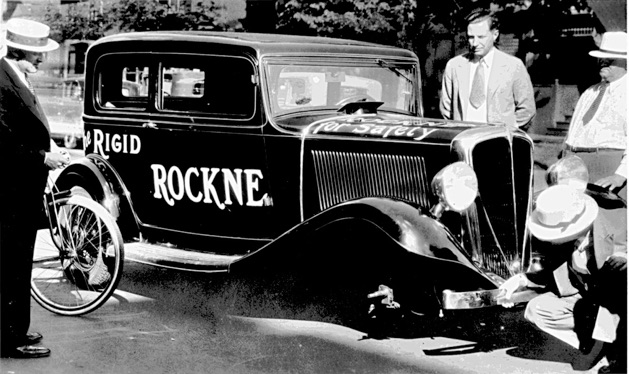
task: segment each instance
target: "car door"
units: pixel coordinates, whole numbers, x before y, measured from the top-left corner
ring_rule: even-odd
[[[255,65],[251,59],[244,55],[201,54],[172,51],[156,53],[136,53],[111,57],[100,69],[104,93],[98,102],[102,111],[119,113],[113,126],[92,128],[92,150],[106,158],[112,163],[130,193],[132,204],[141,226],[154,232],[169,232],[197,234],[210,236],[264,239],[269,235],[265,224],[272,208],[272,200],[266,178],[267,173],[265,151]],[[109,93],[106,85],[113,86]]]

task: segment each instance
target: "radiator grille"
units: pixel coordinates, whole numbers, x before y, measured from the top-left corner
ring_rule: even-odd
[[[424,207],[429,207],[429,191],[425,162],[422,157],[416,156],[330,151],[312,150],[320,210],[324,210],[342,202],[364,197],[386,197],[409,202]]]
[[[519,264],[525,259],[524,237],[527,213],[529,205],[531,169],[532,162],[531,147],[522,139],[514,138],[512,146],[507,139],[497,138],[477,144],[472,153],[474,167],[479,183],[479,196],[476,206],[471,208],[467,214],[470,221],[469,228],[472,238],[474,251],[473,256],[482,266],[506,279],[512,275],[514,270],[510,265]]]

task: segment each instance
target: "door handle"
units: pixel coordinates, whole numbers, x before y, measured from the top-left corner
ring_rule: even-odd
[[[141,126],[144,128],[157,129],[157,125],[155,123],[151,122],[146,122],[148,123],[145,123]]]

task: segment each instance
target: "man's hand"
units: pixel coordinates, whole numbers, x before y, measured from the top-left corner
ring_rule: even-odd
[[[616,254],[611,254],[607,259],[601,269],[601,271],[617,272],[626,271],[627,269],[627,260],[626,255]]]
[[[520,288],[525,286],[528,284],[528,280],[524,274],[518,274],[505,281],[499,288],[504,298],[508,300],[512,297],[513,293]],[[514,303],[503,303],[502,306],[506,308],[510,308],[514,306]]]
[[[47,166],[52,170],[64,168],[66,166],[70,163],[70,155],[66,152],[46,152],[44,161]]]
[[[606,177],[602,178],[595,182],[595,184],[613,191],[619,188],[623,187],[626,182],[626,178],[618,174],[613,174],[613,175]]]

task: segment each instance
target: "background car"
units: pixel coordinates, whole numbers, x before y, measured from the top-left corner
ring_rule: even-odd
[[[67,148],[76,148],[81,146],[83,131],[83,126],[81,120],[83,105],[85,82],[83,76],[76,76],[54,82],[54,84],[43,87],[35,83],[41,105],[47,117],[50,126],[51,136],[58,144]]]

